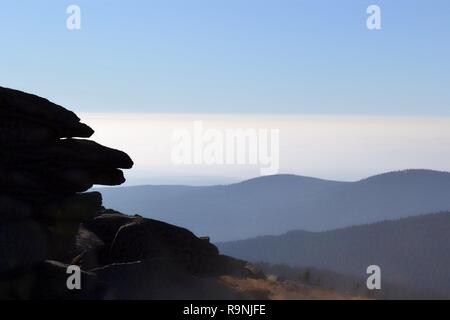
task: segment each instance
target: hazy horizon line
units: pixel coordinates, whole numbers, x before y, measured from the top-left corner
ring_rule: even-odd
[[[154,184],[150,183],[134,184],[127,184],[126,182],[120,186],[102,186],[100,187],[94,186],[93,189],[101,189],[131,187],[154,186],[171,186],[194,187],[226,186],[231,185],[238,184],[253,180],[281,176],[294,176],[300,178],[319,180],[330,182],[347,183],[354,183],[366,180],[375,177],[388,174],[412,171],[419,172],[419,171],[426,172],[441,173],[450,174],[450,171],[421,168],[407,168],[398,170],[384,171],[357,179],[347,180],[339,180],[322,177],[311,176],[292,173],[280,173],[272,175],[262,176],[258,176],[242,179],[234,177],[199,176],[162,176],[157,179],[187,178],[196,179],[201,178],[211,179],[209,178],[235,180],[235,182],[210,184],[193,184],[171,183],[160,183]],[[148,177],[146,179],[150,179],[153,177]]]

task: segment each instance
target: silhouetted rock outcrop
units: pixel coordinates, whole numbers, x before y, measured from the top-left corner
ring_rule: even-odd
[[[95,184],[116,185],[125,182],[121,168],[131,168],[134,162],[123,152],[102,146],[92,141],[76,139],[90,137],[94,131],[80,120],[74,113],[45,99],[18,91],[0,87],[0,257],[1,288],[8,288],[7,292],[0,290],[3,297],[31,297],[33,290],[22,290],[23,286],[15,289],[11,284],[18,277],[28,276],[30,289],[42,279],[42,273],[36,273],[36,267],[50,259],[67,260],[67,250],[78,233],[80,223],[95,217],[101,208],[101,195],[97,193],[79,193],[87,190]]]
[[[119,298],[123,299],[148,298],[190,298],[236,297],[236,295],[215,281],[213,277],[225,274],[233,274],[241,276],[258,276],[244,262],[219,255],[217,248],[206,240],[198,238],[188,230],[158,221],[135,216],[129,216],[103,208],[101,194],[97,192],[85,192],[95,184],[118,185],[125,181],[121,169],[130,169],[133,163],[129,156],[123,152],[102,146],[92,141],[78,138],[88,138],[95,132],[73,113],[45,99],[25,93],[0,87],[0,298],[21,299],[72,299]],[[73,291],[68,289],[66,284],[68,263],[81,267],[82,289]]]

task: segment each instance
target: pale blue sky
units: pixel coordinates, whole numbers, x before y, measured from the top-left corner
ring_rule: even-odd
[[[284,113],[340,115],[351,114],[449,116],[450,110],[450,1],[446,0],[370,0],[308,0],[185,0],[101,1],[97,0],[49,1],[8,1],[0,0],[0,85],[29,91],[45,96],[78,112],[123,112]],[[382,31],[369,31],[366,27],[366,7],[371,4],[380,5],[382,12]],[[82,31],[66,30],[66,7],[71,4],[80,5],[82,12]]]

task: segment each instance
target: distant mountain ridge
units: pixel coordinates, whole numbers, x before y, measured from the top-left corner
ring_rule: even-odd
[[[390,221],[378,222],[373,224],[357,226],[323,232],[291,231],[279,236],[262,236],[251,239],[217,244],[220,251],[224,254],[254,262],[264,262],[294,266],[311,267],[332,270],[339,273],[366,278],[366,267],[373,264],[380,266],[384,282],[392,283],[416,292],[421,292],[423,298],[441,296],[450,299],[450,212],[430,214]],[[401,295],[408,296],[409,292],[405,291]]]
[[[291,175],[280,175],[261,177],[234,184],[202,187],[176,186],[142,186],[100,189],[106,206],[185,226],[199,235],[208,235],[215,241],[222,241],[242,239],[263,235],[280,234],[293,229],[301,229],[311,231],[323,231],[355,225],[411,216],[432,212],[450,210],[450,173],[427,170],[406,170],[378,175],[354,182],[341,182]]]

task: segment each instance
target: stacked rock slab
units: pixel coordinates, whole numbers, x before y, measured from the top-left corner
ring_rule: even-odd
[[[46,268],[44,261],[55,260],[67,263],[73,257],[67,256],[69,247],[78,232],[79,224],[95,217],[101,208],[101,194],[94,192],[85,192],[95,184],[106,185],[118,185],[126,181],[121,170],[131,168],[133,163],[129,156],[123,152],[108,148],[87,139],[95,132],[80,120],[74,113],[45,99],[27,93],[0,87],[0,298],[32,298],[34,288],[39,282],[35,270],[52,270],[58,267],[58,263],[53,263]]]
[[[199,238],[186,229],[136,215],[130,216],[102,207],[101,193],[85,192],[94,185],[119,185],[125,180],[121,169],[132,168],[133,161],[123,152],[105,147],[87,139],[93,134],[93,130],[81,122],[75,114],[43,98],[17,91],[0,87],[0,299],[217,299],[231,299],[242,298],[240,294],[224,286],[219,279],[222,274],[243,277],[262,277],[245,262],[220,255],[216,247],[207,240]],[[69,264],[81,268],[82,290],[69,290],[66,281],[69,277],[66,271]]]

